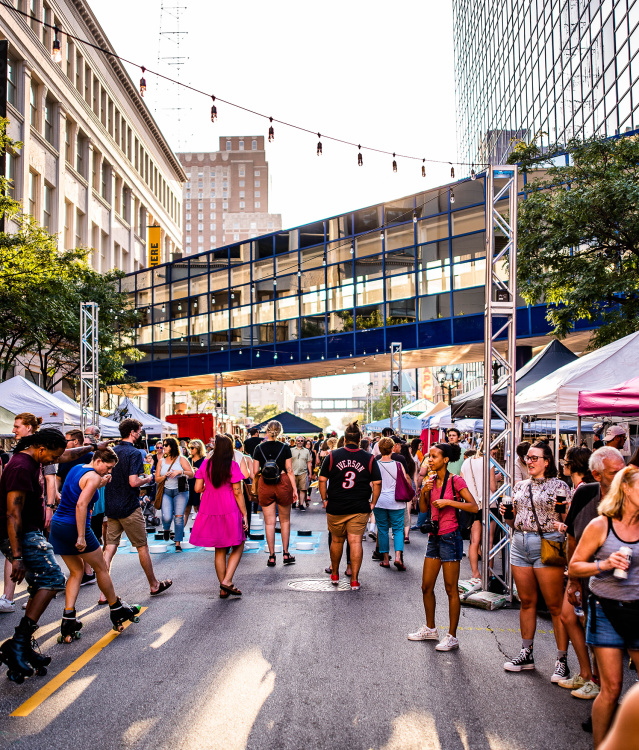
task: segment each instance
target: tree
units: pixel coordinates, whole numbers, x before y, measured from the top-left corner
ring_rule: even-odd
[[[0,182],[0,213],[17,228],[15,232],[0,232],[0,377],[5,380],[10,370],[20,361],[28,368],[36,366],[41,370],[44,388],[51,390],[63,379],[77,379],[79,375],[80,335],[80,302],[96,302],[100,306],[98,337],[100,353],[100,382],[102,387],[114,382],[129,381],[124,365],[125,361],[138,359],[143,355],[134,346],[134,333],[139,317],[135,310],[128,306],[128,294],[118,292],[117,282],[125,273],[116,270],[103,274],[95,272],[88,264],[89,249],[58,250],[56,237],[45,230],[31,217],[22,213],[20,204],[8,195],[9,181],[3,178]],[[0,118],[0,151],[14,151],[22,145],[11,140],[6,134],[7,120]]]
[[[365,415],[361,413],[357,414],[348,414],[343,416],[341,422],[342,428],[345,429],[347,425],[354,421],[359,421],[360,426],[364,424],[365,420]]]
[[[318,430],[325,432],[330,424],[330,420],[325,416],[319,416],[311,413],[307,420],[318,426]]]
[[[390,418],[391,395],[388,387],[384,387],[376,399],[372,401],[372,421],[377,421]],[[402,395],[401,402],[402,406],[403,406],[410,402],[410,397],[407,395]]]
[[[571,140],[567,146],[555,146],[543,153],[535,140],[531,143],[517,142],[509,159],[510,163],[519,163],[529,180],[525,188],[526,199],[519,205],[518,234],[518,291],[529,304],[545,301],[549,306],[548,319],[557,338],[564,338],[580,320],[598,326],[589,348],[597,348],[639,329],[639,140],[634,137],[610,139]],[[570,165],[555,165],[551,159],[567,151],[571,154]]]
[[[195,406],[196,413],[199,413],[199,408],[207,402],[212,399],[214,395],[214,391],[209,389],[210,390],[200,390],[190,391],[189,394],[190,397]]]
[[[259,424],[268,420],[280,413],[280,407],[276,404],[269,404],[262,406],[255,406],[249,405],[249,411],[248,416],[253,419],[254,423]],[[240,407],[240,416],[246,416],[246,405],[242,404]]]

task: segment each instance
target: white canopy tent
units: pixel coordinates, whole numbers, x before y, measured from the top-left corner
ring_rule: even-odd
[[[138,407],[127,397],[122,400],[114,412],[109,417],[118,423],[126,418],[132,418],[141,422],[145,431],[149,435],[177,434],[177,426],[146,413]]]
[[[521,391],[516,397],[516,416],[530,415],[541,416],[578,415],[578,395],[581,390],[600,390],[614,387],[634,373],[639,362],[639,331],[583,356],[564,366]]]
[[[79,428],[81,423],[81,411],[79,405],[71,399],[61,393],[49,393],[35,384],[21,376],[16,376],[0,384],[0,405],[14,414],[29,412],[43,419],[43,426],[56,427],[63,431],[73,428]],[[108,419],[100,417],[100,424],[101,432],[104,437],[118,437],[119,433],[117,424]]]

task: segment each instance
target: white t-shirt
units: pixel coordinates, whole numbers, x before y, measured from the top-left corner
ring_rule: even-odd
[[[382,488],[376,506],[377,508],[391,510],[404,510],[406,503],[400,503],[395,500],[395,490],[397,479],[397,472],[401,470],[399,467],[399,462],[393,460],[386,462],[379,460],[378,464],[382,480]]]
[[[473,456],[464,461],[461,468],[461,476],[466,483],[469,491],[476,501],[479,508],[482,506],[483,484],[483,478],[484,458],[481,456]]]

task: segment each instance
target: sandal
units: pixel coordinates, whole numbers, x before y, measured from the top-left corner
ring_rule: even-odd
[[[230,595],[230,593],[226,591],[221,591],[219,595],[219,598],[224,599],[228,598]],[[222,588],[221,585],[220,588]]]
[[[275,554],[271,554],[273,555],[269,555],[267,563],[268,568],[269,567],[275,567],[276,565],[276,558]]]
[[[398,571],[406,571],[406,566],[402,563],[404,562],[396,561],[395,560],[394,565]]]
[[[159,588],[155,591],[151,591],[150,594],[152,596],[158,596],[169,588],[172,584],[172,579],[168,579],[159,582]]]
[[[294,564],[295,564],[295,557],[293,556],[288,552],[284,552],[283,555],[283,564],[287,565]]]
[[[97,603],[100,606],[104,606],[108,604],[108,603],[105,599],[104,601],[100,599]]]
[[[380,567],[386,568],[390,568],[390,563],[384,563],[383,561],[379,563]]]
[[[241,590],[240,590],[232,584],[227,586],[228,585],[220,584],[220,588],[224,591],[230,594],[237,596],[241,596],[242,594]]]

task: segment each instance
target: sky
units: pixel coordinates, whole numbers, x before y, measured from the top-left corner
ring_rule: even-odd
[[[323,139],[323,156],[316,156],[317,132],[400,154],[453,161],[457,159],[451,3],[428,0],[402,0],[396,4],[374,0],[325,0],[321,5],[288,0],[255,1],[227,5],[198,0],[183,3],[154,0],[88,0],[118,55],[175,78],[178,72],[170,59],[178,55],[174,34],[160,35],[160,30],[177,31],[174,7],[183,4],[179,29],[184,32],[179,56],[186,57],[179,72],[182,82],[242,106],[314,131],[307,134],[276,124],[274,141],[266,146],[271,178],[269,211],[282,214],[284,229],[409,194],[450,181],[450,165],[426,164],[427,178],[421,176],[421,161],[398,160],[398,172],[392,172],[392,157],[363,151],[364,166],[357,167],[357,149]],[[210,97],[183,92],[178,96],[176,88],[147,72],[146,102],[174,151],[217,151],[220,136],[268,134],[267,120],[217,102],[218,120],[210,122]],[[313,381],[313,395],[350,395],[352,376],[334,376]],[[137,83],[142,72],[128,65],[131,76]],[[366,383],[367,374],[357,377]]]

